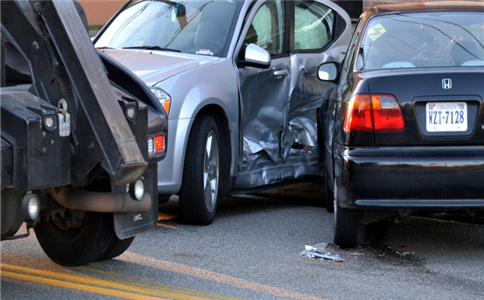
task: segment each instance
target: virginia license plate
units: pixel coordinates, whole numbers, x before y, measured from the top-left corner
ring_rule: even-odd
[[[467,130],[467,106],[465,102],[430,102],[426,104],[426,128],[428,132],[462,132]]]

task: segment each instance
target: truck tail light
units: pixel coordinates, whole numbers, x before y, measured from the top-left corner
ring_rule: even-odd
[[[158,135],[154,137],[155,145],[155,152],[163,151],[164,149],[164,136],[162,135]]]
[[[166,151],[165,148],[165,138],[163,134],[155,134],[157,135],[150,136],[148,140],[148,149],[149,155],[150,157],[155,156],[158,154],[164,153]]]
[[[346,112],[344,127],[345,132],[354,131],[376,131],[380,132],[395,131],[402,131],[405,127],[403,116],[397,100],[394,96],[384,94],[378,95],[364,94],[360,94],[352,97],[348,104],[348,108]]]

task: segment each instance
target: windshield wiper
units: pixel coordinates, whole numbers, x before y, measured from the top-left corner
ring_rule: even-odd
[[[180,50],[168,48],[164,48],[159,46],[127,46],[129,47],[124,47],[121,49],[138,49],[153,50],[166,51],[177,52],[181,52]]]
[[[96,49],[100,50],[105,49],[114,49],[116,48],[105,46],[101,47],[97,47]]]

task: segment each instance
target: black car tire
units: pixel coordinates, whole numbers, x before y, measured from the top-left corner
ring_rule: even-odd
[[[220,155],[220,141],[218,128],[214,118],[208,115],[202,115],[196,119],[193,125],[193,129],[189,137],[185,159],[182,184],[179,194],[179,199],[182,219],[188,223],[200,225],[208,225],[212,223],[215,217],[218,202],[221,162]]]
[[[338,203],[337,191],[336,184],[334,184],[334,238],[334,244],[342,248],[356,248],[358,241],[358,216],[357,211],[340,207]]]
[[[330,189],[330,183],[327,170],[325,170],[325,207],[328,213],[334,213],[334,195],[333,190]]]
[[[119,239],[115,234],[108,248],[104,254],[98,259],[99,261],[108,260],[118,256],[125,252],[129,247],[132,243],[134,239],[134,237],[128,238],[123,240]]]
[[[42,217],[40,222],[34,227],[35,233],[40,245],[49,258],[60,265],[67,266],[76,266],[83,265],[98,260],[105,253],[113,238],[114,234],[113,214],[87,212],[82,226],[75,228],[68,229],[59,227],[56,223],[63,219],[59,219],[55,221],[51,218],[46,219]],[[70,213],[68,210],[65,216],[65,220]],[[59,214],[55,218],[62,218]]]

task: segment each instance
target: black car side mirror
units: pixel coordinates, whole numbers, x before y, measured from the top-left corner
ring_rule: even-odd
[[[337,80],[338,78],[338,72],[339,66],[337,63],[333,62],[327,62],[329,63],[324,63],[319,66],[318,71],[318,78],[322,81],[326,81],[333,82]]]

